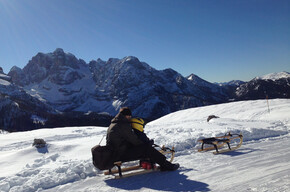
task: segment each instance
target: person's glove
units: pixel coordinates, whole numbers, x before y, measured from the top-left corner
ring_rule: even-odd
[[[149,144],[152,145],[154,144],[154,140],[152,138],[150,141],[149,139]]]

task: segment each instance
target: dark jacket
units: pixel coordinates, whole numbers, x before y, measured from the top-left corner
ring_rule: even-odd
[[[114,158],[115,160],[119,160],[120,156],[125,153],[125,152],[130,146],[134,146],[143,144],[143,143],[132,130],[130,121],[123,115],[119,113],[116,117],[112,119],[111,124],[108,129],[107,132],[106,142],[108,146],[109,146],[113,149],[114,153]]]
[[[154,143],[153,139],[150,140],[145,133],[138,130],[137,129],[133,129],[134,132],[141,141],[145,144],[153,145]]]

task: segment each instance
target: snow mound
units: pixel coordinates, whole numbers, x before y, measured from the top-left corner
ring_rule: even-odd
[[[145,130],[150,138],[154,138],[155,142],[161,143],[167,145],[175,146],[178,152],[194,147],[198,144],[198,140],[207,137],[222,136],[228,132],[235,133],[242,133],[244,136],[244,141],[258,140],[260,139],[288,134],[289,130],[290,110],[290,99],[269,100],[269,108],[266,100],[246,101],[237,102],[189,109],[184,110],[169,114],[150,123],[146,126]],[[221,117],[207,122],[207,118],[211,115],[215,115]]]

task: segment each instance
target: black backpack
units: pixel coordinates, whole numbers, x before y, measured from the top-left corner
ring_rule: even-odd
[[[92,158],[94,166],[100,170],[105,170],[110,169],[114,167],[113,152],[110,147],[106,146],[95,145],[91,150],[92,154]]]

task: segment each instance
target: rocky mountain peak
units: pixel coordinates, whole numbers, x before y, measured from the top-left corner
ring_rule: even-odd
[[[124,57],[122,60],[122,62],[135,63],[140,63],[139,59],[137,57],[131,56],[127,56],[128,57]]]
[[[58,55],[64,55],[65,54],[62,48],[56,48],[56,49],[53,53],[53,54]]]
[[[186,78],[194,84],[198,86],[209,86],[213,87],[215,85],[205,80],[194,74],[192,74],[190,75]]]
[[[82,78],[83,75],[78,73],[78,69],[88,67],[86,63],[82,59],[77,59],[74,55],[69,53],[65,53],[62,48],[57,48],[54,52],[50,53],[39,53],[30,60],[26,66],[22,70],[18,68],[13,69],[10,73],[12,77],[13,82],[19,85],[24,86],[33,83],[39,83],[46,79],[56,84],[69,84],[78,79]]]
[[[95,61],[95,62],[102,66],[106,64],[106,62],[99,58]]]
[[[198,76],[192,73],[193,74],[191,74],[186,78],[189,80],[193,82],[198,83],[200,81],[205,81]]]
[[[188,80],[192,80],[198,77],[198,76],[192,73],[193,74],[190,74],[187,78]]]

